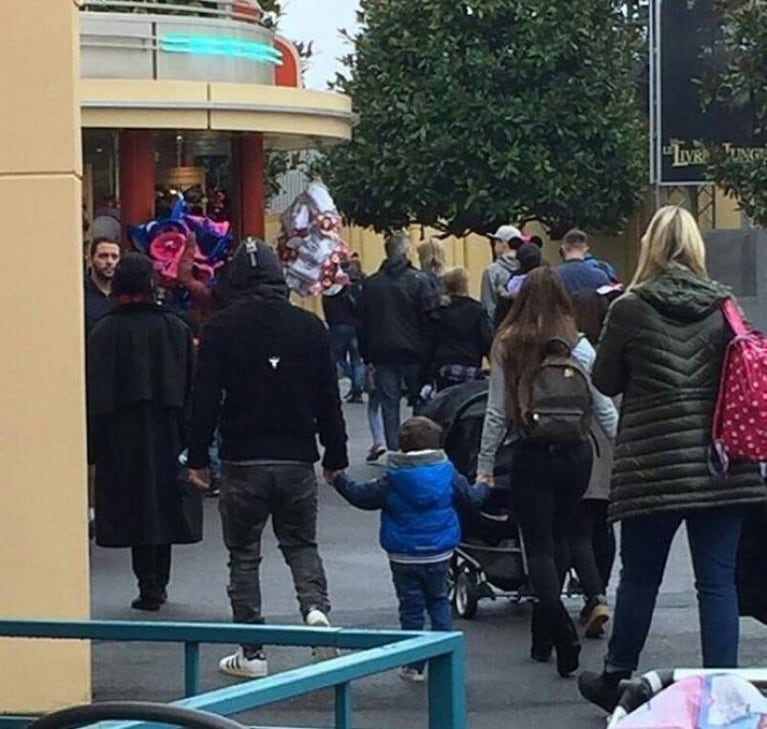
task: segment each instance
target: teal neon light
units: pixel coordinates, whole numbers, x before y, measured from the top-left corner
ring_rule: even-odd
[[[210,36],[202,36],[183,34],[165,34],[160,39],[160,50],[167,52],[200,55],[211,55],[245,59],[255,62],[276,65],[281,65],[281,55],[279,51],[269,44],[242,40],[230,37]]]

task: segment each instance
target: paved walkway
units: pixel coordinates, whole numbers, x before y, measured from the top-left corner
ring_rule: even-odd
[[[559,679],[553,666],[534,664],[528,658],[528,610],[502,601],[481,603],[477,617],[469,622],[457,622],[455,628],[465,630],[467,653],[468,726],[472,729],[527,729],[532,726],[595,729],[604,726],[602,716],[578,698],[574,680]],[[378,515],[351,509],[331,488],[322,486],[319,541],[330,584],[335,625],[396,628],[397,624],[396,602],[386,560],[377,543]],[[205,541],[200,545],[175,549],[169,604],[153,620],[230,621],[225,586],[228,578],[215,501],[206,503]],[[96,644],[93,651],[95,700],[136,699],[171,701],[182,695],[182,648],[173,646]],[[684,540],[676,540],[643,668],[699,665],[697,623],[689,562]],[[426,691],[423,685],[406,684],[392,673],[358,683],[354,691],[355,725],[361,729],[415,729],[426,726]],[[91,549],[93,618],[123,620],[143,619],[147,616],[127,607],[136,593],[127,550]],[[270,532],[266,536],[262,572],[265,612],[270,622],[290,624],[301,622],[290,578]],[[333,699],[327,691],[241,717],[250,723],[300,727],[332,725]],[[742,663],[747,666],[767,665],[767,632],[753,621],[743,621]],[[360,464],[369,444],[363,406],[346,406],[353,461]],[[215,671],[222,647],[205,647],[202,652],[203,684],[206,690],[231,683]],[[307,650],[274,648],[269,651],[270,671],[277,672],[308,662]],[[582,665],[598,668],[605,646],[603,641],[590,641],[585,645]]]

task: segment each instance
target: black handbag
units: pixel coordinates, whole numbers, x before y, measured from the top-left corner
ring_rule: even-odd
[[[199,489],[192,485],[186,476],[186,472],[184,469],[178,478],[177,483],[180,493],[180,500],[181,508],[179,512],[179,521],[174,536],[174,543],[181,544],[191,544],[201,542],[203,538],[203,494]]]

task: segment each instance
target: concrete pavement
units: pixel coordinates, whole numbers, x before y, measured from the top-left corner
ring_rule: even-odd
[[[473,729],[521,729],[536,726],[596,729],[604,725],[602,715],[578,698],[575,681],[558,678],[553,665],[545,666],[529,661],[528,609],[503,602],[482,602],[473,621],[455,621],[466,637],[469,726]],[[139,613],[127,607],[136,593],[128,551],[91,548],[93,618],[131,620],[230,621],[225,585],[227,581],[226,552],[221,541],[216,502],[206,502],[205,541],[199,545],[175,548],[169,603],[158,615]],[[378,515],[352,509],[329,487],[322,486],[320,504],[319,542],[330,585],[334,624],[358,627],[397,627],[397,610],[386,559],[377,543]],[[97,644],[93,646],[94,700],[125,699],[172,701],[182,694],[183,654],[182,647],[135,644]],[[643,668],[700,665],[692,574],[686,545],[680,533],[675,541],[650,639],[643,658]],[[426,687],[404,683],[394,673],[359,682],[354,689],[355,726],[364,729],[415,729],[426,726]],[[265,615],[271,623],[295,624],[301,622],[289,574],[270,531],[266,533],[262,579]],[[334,699],[327,691],[241,717],[244,722],[285,726],[331,726]],[[742,660],[743,666],[767,666],[767,629],[750,620],[743,620]],[[346,406],[352,461],[360,464],[369,445],[364,405]],[[226,648],[205,646],[202,651],[203,687],[209,689],[232,683],[216,672],[216,663]],[[306,650],[273,648],[268,651],[271,673],[302,665],[309,660]],[[605,641],[588,641],[584,646],[582,666],[598,669],[605,649]],[[573,612],[581,606],[573,600]]]

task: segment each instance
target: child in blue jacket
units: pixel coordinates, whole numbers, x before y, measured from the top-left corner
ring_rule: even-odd
[[[460,541],[460,526],[457,510],[479,509],[489,492],[484,485],[472,486],[457,471],[441,448],[443,431],[438,424],[424,417],[414,417],[403,423],[400,432],[400,452],[389,453],[386,475],[380,479],[358,484],[342,474],[334,480],[333,486],[352,505],[365,510],[381,510],[380,541],[388,555],[399,606],[400,625],[403,630],[424,630],[425,612],[429,614],[432,630],[451,631],[451,608],[448,596],[448,570],[453,551]],[[424,681],[424,664],[420,663],[401,668],[400,675],[403,679],[419,682]]]

